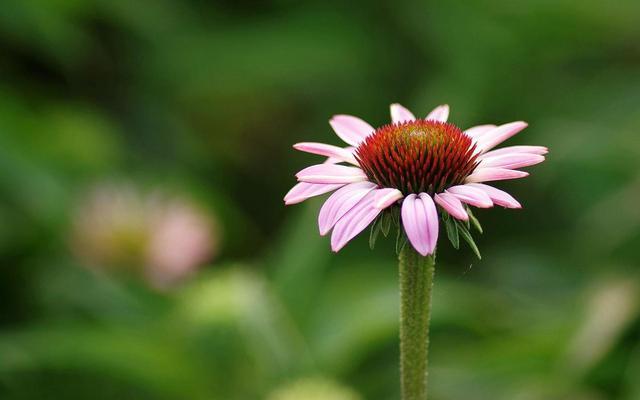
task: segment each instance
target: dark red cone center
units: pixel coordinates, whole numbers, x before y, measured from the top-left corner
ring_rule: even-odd
[[[387,125],[378,129],[357,148],[356,155],[361,167],[371,181],[382,187],[399,189],[405,194],[426,192],[432,195],[452,186],[463,183],[464,179],[474,170],[477,164],[477,155],[474,155],[475,146],[469,137],[453,124],[427,120],[413,121]]]

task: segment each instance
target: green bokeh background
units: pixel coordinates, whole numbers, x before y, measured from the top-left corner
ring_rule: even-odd
[[[378,126],[388,121],[388,103],[400,102],[422,116],[442,102],[452,105],[451,121],[461,126],[527,120],[531,126],[508,143],[548,145],[552,153],[527,179],[500,184],[523,202],[524,210],[478,210],[486,233],[477,240],[484,257],[478,262],[467,248],[456,252],[443,240],[439,249],[432,325],[430,387],[432,399],[589,400],[640,398],[640,1],[515,0],[358,2],[314,1],[95,0],[6,0],[0,10],[0,399],[306,399],[317,400],[398,399],[398,301],[395,253],[390,239],[370,251],[365,234],[337,255],[329,251],[328,239],[319,237],[315,223],[320,199],[285,209],[281,198],[295,182],[293,174],[318,158],[291,150],[296,141],[339,142],[326,122],[332,114],[353,113]],[[222,240],[219,255],[173,291],[157,291],[141,281],[91,273],[69,250],[70,229],[79,198],[97,183],[114,181],[175,192],[194,199],[218,219]]]

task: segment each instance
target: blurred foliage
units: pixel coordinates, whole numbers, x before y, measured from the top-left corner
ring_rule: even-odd
[[[460,126],[525,119],[531,126],[510,142],[547,145],[552,153],[526,180],[501,185],[523,202],[524,211],[478,210],[486,234],[478,240],[484,256],[479,263],[470,252],[441,247],[436,277],[430,381],[433,399],[587,400],[640,399],[640,214],[638,206],[640,195],[640,1],[514,0],[359,2],[318,1],[42,0],[7,0],[0,16],[0,399],[398,399],[397,286],[393,244],[381,241],[372,253],[362,236],[338,255],[330,253],[327,240],[318,236],[315,221],[320,200],[285,210],[281,198],[294,182],[292,175],[315,158],[291,151],[290,144],[303,140],[339,143],[325,121],[334,113],[356,114],[377,125],[388,121],[387,104],[398,101],[422,115],[441,102],[452,105],[452,121]],[[86,268],[70,251],[71,226],[79,201],[96,183],[125,180],[145,188],[180,193],[205,206],[219,221],[224,248],[196,275],[171,291],[157,291],[140,280],[109,277]]]

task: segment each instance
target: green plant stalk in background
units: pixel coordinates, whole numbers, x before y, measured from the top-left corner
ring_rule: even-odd
[[[401,391],[403,400],[427,400],[427,379],[429,328],[431,309],[432,288],[435,266],[435,254],[427,257],[421,256],[409,245],[405,245],[399,256],[400,306],[400,363]]]

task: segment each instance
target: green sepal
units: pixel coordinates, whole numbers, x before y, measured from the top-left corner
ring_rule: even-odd
[[[399,228],[397,231],[396,244],[396,253],[399,255],[402,250],[406,244],[407,243],[407,239],[405,233],[404,235],[403,229]]]
[[[386,238],[389,235],[393,221],[393,216],[391,211],[386,210],[378,216],[373,223],[370,230],[369,245],[372,250],[374,249],[376,243],[380,233],[382,233]]]
[[[375,245],[380,232],[382,231],[382,222],[383,216],[379,216],[379,217],[375,219],[374,223],[371,225],[369,241],[369,245],[372,250],[375,248]]]
[[[464,240],[468,243],[472,250],[478,258],[479,259],[481,259],[481,255],[477,246],[473,238],[468,229],[462,221],[456,220],[456,224],[459,232],[462,236]]]
[[[457,224],[455,223],[453,218],[449,216],[445,213],[443,215],[443,219],[447,233],[448,238],[455,249],[459,249],[459,234]]]
[[[464,221],[456,220],[465,226],[468,231],[469,229],[470,231],[471,227],[469,219],[468,219]]]
[[[401,228],[400,217],[400,207],[392,207],[390,213],[393,221],[398,228]]]
[[[466,211],[469,217],[469,219],[474,228],[481,234],[483,233],[483,229],[478,219],[472,214],[471,210],[468,206],[466,210]]]
[[[382,215],[381,228],[382,232],[385,237],[389,237],[388,236],[390,232],[393,220],[392,212],[390,211],[385,211]]]

